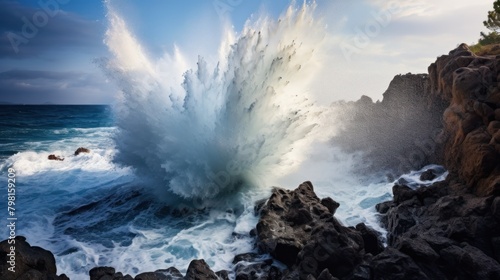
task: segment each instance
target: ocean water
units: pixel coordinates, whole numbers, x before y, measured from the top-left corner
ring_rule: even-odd
[[[114,266],[119,271],[132,274],[175,266],[184,272],[192,258],[205,258],[214,270],[232,269],[231,260],[237,254],[255,250],[249,231],[256,225],[258,218],[254,215],[253,208],[256,201],[269,196],[272,186],[260,186],[221,196],[208,207],[176,196],[177,203],[170,203],[158,198],[147,185],[152,183],[135,174],[133,166],[127,166],[114,162],[117,151],[114,139],[118,129],[114,124],[113,110],[108,106],[1,106],[0,134],[2,140],[0,151],[2,155],[0,166],[1,175],[6,182],[8,167],[16,170],[16,201],[17,235],[26,236],[31,244],[44,247],[55,254],[59,273],[65,273],[72,279],[87,279],[88,270],[95,266]],[[323,147],[320,158],[311,153],[311,162],[305,162],[305,166],[312,166],[318,171],[310,174],[331,174],[313,179],[319,197],[330,196],[342,204],[336,215],[346,226],[364,222],[381,231],[374,208],[374,204],[391,198],[390,190],[393,184],[389,182],[363,183],[351,175],[347,177],[344,171],[336,174],[331,169],[343,170],[354,158],[334,149]],[[309,178],[307,168],[301,174],[284,178],[282,187],[294,188],[301,182]],[[407,181],[420,185],[431,183],[418,181],[420,172],[413,172],[404,176]],[[90,148],[91,153],[74,156],[74,151],[79,147]],[[50,153],[64,157],[64,161],[50,161],[46,158]],[[8,211],[1,211],[2,220],[6,221]],[[433,181],[441,180],[446,176],[445,172]],[[6,205],[7,198],[4,192],[1,197]],[[2,236],[8,237],[8,232],[3,228]]]
[[[65,273],[72,279],[88,279],[87,271],[96,266],[113,266],[119,271],[133,275],[174,266],[184,272],[192,259],[204,258],[214,271],[233,268],[231,262],[236,254],[254,251],[254,239],[248,234],[259,219],[254,214],[255,202],[270,195],[273,185],[293,189],[306,180],[311,180],[319,197],[329,196],[342,204],[335,215],[343,224],[352,226],[364,222],[382,233],[374,208],[375,204],[390,199],[393,184],[376,175],[359,177],[355,171],[363,162],[360,155],[343,153],[328,143],[339,121],[329,107],[319,106],[312,101],[311,85],[315,84],[328,48],[323,47],[329,41],[322,20],[314,17],[314,4],[297,7],[293,5],[277,20],[261,17],[247,23],[241,32],[228,31],[221,43],[216,60],[199,58],[190,63],[193,55],[183,53],[180,47],[160,57],[149,57],[147,50],[130,31],[125,20],[107,3],[109,25],[105,40],[111,56],[101,61],[102,70],[122,90],[114,106],[0,106],[0,175],[6,183],[8,167],[16,170],[16,198],[17,234],[25,236],[31,244],[46,248],[55,254],[59,273]],[[416,187],[444,179],[446,171],[432,182],[420,182],[420,170],[404,175],[406,181]],[[73,156],[78,147],[90,148],[90,153]],[[48,161],[50,153],[63,157],[65,161]],[[8,211],[1,211],[0,218],[6,222]],[[0,197],[6,206],[8,196],[3,192]],[[8,233],[5,227],[0,233],[7,237]]]

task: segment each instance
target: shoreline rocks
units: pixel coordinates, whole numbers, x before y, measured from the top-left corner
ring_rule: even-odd
[[[398,181],[393,188],[393,199],[376,205],[381,221],[387,231],[387,247],[383,246],[379,234],[363,224],[345,228],[334,216],[339,204],[331,198],[317,198],[311,182],[304,182],[295,190],[275,188],[269,200],[257,202],[256,209],[260,217],[257,227],[249,233],[256,238],[256,251],[235,256],[233,271],[212,271],[204,260],[192,260],[184,276],[174,267],[139,274],[134,278],[107,267],[96,267],[89,272],[90,280],[227,279],[232,275],[236,279],[322,279],[369,280],[406,279],[500,279],[500,56],[475,56],[464,43],[447,55],[439,57],[428,69],[429,74],[395,76],[381,102],[373,103],[371,99],[363,96],[358,102],[335,105],[342,107],[347,118],[346,132],[334,141],[349,151],[365,150],[374,170],[388,168],[397,173],[419,168],[429,163],[443,164],[450,173],[445,181],[417,188]],[[5,241],[0,243],[0,270],[3,279],[68,279],[64,274],[57,276],[53,254],[43,249],[30,246],[23,237],[16,237],[16,253],[19,258],[18,273],[9,275],[6,259],[10,249]],[[421,175],[421,181],[434,180],[437,170],[428,170]],[[79,148],[74,155],[90,150]]]
[[[86,148],[82,147],[79,147],[74,153],[75,156],[77,156],[82,153],[90,153],[90,150]]]
[[[388,231],[388,246],[384,248],[379,234],[362,223],[354,227],[345,227],[337,221],[333,213],[339,205],[330,198],[319,199],[314,192],[313,185],[307,181],[294,190],[275,188],[267,202],[258,204],[256,209],[261,215],[255,231],[258,251],[235,256],[233,271],[212,271],[204,260],[193,260],[188,267],[186,275],[182,275],[175,267],[142,273],[135,276],[125,275],[110,267],[95,267],[89,273],[90,280],[118,280],[193,279],[228,279],[231,274],[237,279],[344,279],[348,280],[375,279],[500,279],[500,197],[479,197],[473,194],[457,194],[451,186],[458,183],[452,179],[414,190],[403,185],[394,185],[394,200],[379,204],[376,208],[385,215],[382,220]],[[68,279],[64,274],[57,277],[54,258],[50,252],[37,247],[31,247],[23,237],[16,237],[19,273],[7,279]],[[0,259],[7,257],[6,240],[0,243]],[[6,271],[6,266],[2,263],[0,271]],[[29,278],[17,278],[22,275]]]
[[[48,156],[48,160],[64,161],[64,158],[61,157],[53,154],[51,154]]]
[[[42,279],[65,280],[69,279],[65,274],[57,275],[57,270],[54,256],[51,252],[39,247],[32,246],[27,242],[25,237],[21,236],[17,236],[17,237],[0,242],[0,274],[2,280],[31,279]],[[13,255],[14,259],[13,266],[9,263]],[[15,247],[15,251],[11,249]]]
[[[410,257],[426,276],[421,279],[500,279],[500,249],[498,245],[500,234],[500,220],[494,206],[495,197],[479,197],[472,194],[458,194],[450,186],[459,183],[450,178],[430,186],[412,190],[405,186],[396,185],[393,189],[395,199],[389,203],[388,209],[380,203],[377,209],[385,215],[383,221],[388,232],[388,248],[393,248]]]

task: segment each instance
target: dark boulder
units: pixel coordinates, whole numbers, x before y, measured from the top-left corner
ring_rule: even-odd
[[[113,276],[115,273],[115,268],[111,267],[93,267],[89,272],[90,280],[99,280],[104,276],[108,275],[109,276]]]
[[[377,255],[378,254],[384,250],[384,247],[381,240],[381,234],[372,229],[368,227],[363,223],[359,223],[361,224],[356,225],[356,230],[360,232],[363,239],[364,246],[366,254],[367,253],[369,253],[373,255]]]
[[[257,244],[262,253],[268,253],[289,267],[289,271],[285,276],[287,280],[295,277],[306,278],[310,276],[317,277],[326,269],[330,271],[333,277],[343,277],[349,275],[363,259],[364,249],[364,243],[362,233],[355,229],[342,226],[332,215],[339,205],[333,199],[325,198],[320,200],[316,195],[310,182],[305,182],[293,191],[275,188],[270,198],[261,208],[261,216],[257,226],[258,239]],[[372,241],[371,237],[377,238],[366,228],[365,234],[367,239]],[[375,246],[369,250],[377,251],[377,245],[371,244]]]
[[[136,280],[164,280],[171,279],[162,273],[156,272],[155,272],[146,272],[138,275],[133,279]]]
[[[321,204],[328,208],[331,214],[334,215],[337,209],[340,205],[339,203],[335,201],[331,198],[330,197],[326,197],[326,198],[321,199]]]
[[[74,155],[76,156],[82,153],[90,153],[90,150],[86,148],[82,147],[80,147],[75,151]]]
[[[51,154],[48,156],[48,160],[64,161],[64,158],[63,158],[59,156],[53,155],[55,154]]]
[[[436,175],[432,169],[428,169],[421,174],[420,179],[422,181],[430,181],[434,180],[437,176]]]
[[[217,275],[213,272],[205,261],[205,260],[201,259],[199,260],[194,260],[190,263],[186,273],[185,280],[202,280],[200,279],[212,280],[210,279],[216,280],[218,279]]]
[[[450,246],[440,251],[440,255],[449,268],[449,273],[460,279],[500,279],[500,265],[497,261],[486,255],[480,250],[466,243],[465,243],[460,246]]]
[[[374,280],[399,280],[403,279],[408,280],[420,280],[429,279],[429,278],[410,257],[393,248],[388,248],[372,259],[371,265]]]
[[[393,201],[397,204],[401,203],[410,199],[415,196],[416,196],[417,192],[409,187],[405,185],[401,185],[395,184],[392,189],[393,193]]]
[[[57,276],[57,271],[54,257],[52,253],[42,248],[30,245],[23,236],[18,236],[14,239],[11,239],[0,242],[0,275],[2,275],[2,280],[27,279],[51,279],[60,280],[67,279],[66,275]],[[15,266],[12,270],[10,262],[13,255],[14,257]]]

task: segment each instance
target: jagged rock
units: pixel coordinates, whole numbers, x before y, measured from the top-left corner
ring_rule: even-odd
[[[393,201],[385,201],[387,202],[378,203],[375,207],[377,211],[378,212],[382,214],[386,214],[389,209],[393,206]]]
[[[146,272],[138,275],[133,279],[136,280],[163,280],[172,279],[170,278],[169,278],[165,275],[163,273],[157,272]],[[197,278],[200,279],[202,278]]]
[[[82,153],[90,153],[90,150],[86,148],[82,147],[80,147],[75,151],[74,155],[76,156]]]
[[[440,149],[443,155],[443,161],[450,173],[456,174],[468,187],[467,191],[483,196],[500,194],[500,186],[497,181],[500,176],[500,171],[498,159],[500,155],[492,136],[498,131],[496,120],[496,113],[500,105],[500,92],[497,79],[500,70],[499,57],[485,56],[476,56],[469,49],[467,45],[462,44],[447,55],[441,56],[429,68],[431,88],[434,94],[441,96],[450,103],[443,116],[444,127],[441,134],[444,138]]]
[[[215,273],[219,278],[219,280],[229,280],[229,276],[228,271],[224,270],[219,271],[215,272]]]
[[[370,254],[366,254],[368,255],[365,255],[365,259],[360,265],[355,268],[353,272],[349,276],[344,279],[348,280],[371,280],[372,278],[372,269],[370,264],[372,260],[372,256]]]
[[[122,273],[118,272],[113,275],[112,280],[134,280],[134,278],[132,276],[128,274],[124,275]]]
[[[440,254],[443,260],[447,263],[450,268],[449,273],[455,276],[462,277],[459,279],[500,279],[500,264],[496,261],[486,255],[478,249],[465,243],[461,247],[453,245],[440,251]]]
[[[331,214],[334,215],[337,209],[340,205],[339,203],[335,201],[331,198],[330,197],[326,197],[326,198],[321,199],[321,204],[328,208],[329,209]]]
[[[217,275],[213,272],[205,261],[205,260],[201,259],[199,260],[194,260],[189,264],[185,278],[185,280],[199,280],[204,279],[209,280],[211,279],[216,280],[218,279]]]
[[[497,256],[495,246],[495,237],[500,236],[500,225],[495,217],[495,197],[479,197],[473,194],[463,194],[464,187],[459,187],[455,181],[450,178],[442,182],[415,190],[415,195],[399,204],[393,204],[387,212],[388,243],[392,250],[396,249],[411,259],[429,279],[471,279],[496,279]],[[467,259],[468,264],[463,266],[468,272],[464,272],[455,268],[463,258]],[[481,267],[478,263],[483,263],[487,267]],[[428,203],[421,203],[421,201],[428,201]],[[401,191],[397,187],[395,191]],[[371,263],[372,267],[377,264]]]
[[[400,185],[396,184],[397,185],[394,185],[392,190],[393,192],[393,199],[394,203],[398,204],[408,200],[415,196],[418,193],[409,187],[404,185]]]
[[[387,223],[386,227],[388,231],[387,237],[389,244],[392,244],[396,237],[401,235],[406,232],[412,227],[416,224],[415,218],[412,211],[412,206],[402,204],[392,208],[388,210],[387,214]]]
[[[284,279],[292,279],[298,275],[304,279],[311,275],[317,278],[325,268],[329,269],[334,277],[342,277],[348,275],[361,262],[364,251],[364,244],[362,234],[355,229],[344,227],[331,215],[338,206],[333,200],[327,199],[320,200],[316,195],[310,182],[305,182],[296,189],[292,191],[276,188],[266,204],[262,206],[260,219],[257,225],[258,240],[257,244],[261,252],[269,254],[289,267],[291,271],[286,274]]]
[[[420,179],[422,181],[431,181],[435,179],[436,177],[436,175],[432,169],[428,169],[421,174]]]
[[[384,94],[381,102],[373,103],[370,98],[363,97],[355,102],[340,102],[332,105],[333,109],[337,114],[343,125],[340,132],[332,139],[333,143],[348,152],[361,151],[369,166],[369,171],[389,173],[390,177],[396,177],[411,170],[417,170],[428,164],[441,162],[441,154],[436,143],[440,141],[438,135],[442,128],[442,115],[449,103],[438,95],[432,93],[429,86],[430,82],[427,74],[409,74],[395,76]],[[366,168],[361,168],[356,171],[362,174],[366,173]]]
[[[113,276],[115,273],[115,268],[111,267],[95,267],[89,271],[90,280],[98,280],[102,277],[106,275],[108,275]]]
[[[384,247],[382,243],[380,233],[379,233],[368,227],[363,223],[359,223],[361,224],[356,225],[356,229],[360,232],[363,239],[364,246],[366,254],[367,253],[369,253],[373,255],[377,255],[378,254],[384,250]]]
[[[258,258],[260,256],[256,253],[244,253],[235,256],[232,263],[235,264],[242,261],[249,262],[251,262]]]
[[[235,273],[235,279],[267,279],[268,275],[273,271],[277,269],[276,267],[272,265],[274,261],[269,258],[263,258],[263,256],[255,253],[246,253],[235,256],[232,264],[236,264],[234,269]],[[273,274],[282,275],[278,268],[277,273],[273,272]]]
[[[397,239],[395,246],[398,250],[405,254],[410,256],[414,259],[418,259],[427,262],[433,262],[437,260],[439,256],[426,241],[420,238],[412,238],[402,237]]]
[[[338,279],[332,276],[328,270],[328,269],[325,268],[316,279],[319,280],[338,280]]]
[[[491,210],[495,219],[500,222],[500,195],[499,197],[495,197],[495,198],[491,206]]]
[[[58,280],[68,279],[66,275],[56,276],[57,271],[54,257],[52,253],[40,247],[32,246],[27,242],[25,237],[18,236],[14,239],[11,239],[0,242],[0,275],[2,275],[2,280],[27,279],[41,279],[50,278]],[[11,259],[11,255],[15,255],[15,267],[14,271],[9,270],[10,264],[8,263]],[[10,250],[14,247],[14,251]]]
[[[48,160],[64,161],[64,158],[63,158],[59,156],[57,156],[53,154],[52,154],[48,156]]]
[[[373,275],[373,279],[378,280],[399,280],[403,279],[407,280],[417,280],[430,279],[424,273],[410,257],[402,253],[395,249],[391,248],[387,248],[381,253],[372,259],[371,266]]]

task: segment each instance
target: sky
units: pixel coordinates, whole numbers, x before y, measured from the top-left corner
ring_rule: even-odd
[[[375,100],[380,98],[394,75],[404,73],[426,73],[429,65],[439,56],[447,53],[461,43],[476,43],[481,31],[485,31],[482,22],[493,5],[492,0],[318,0],[316,14],[327,23],[326,29],[332,39],[328,49],[331,54],[315,87],[316,101],[323,105],[339,99],[356,100],[363,94]],[[113,104],[118,88],[108,80],[97,62],[111,55],[103,41],[108,26],[106,4],[99,0],[0,0],[0,102],[27,104]],[[276,19],[290,5],[290,1],[282,0],[185,0],[179,1],[145,0],[108,0],[125,20],[131,31],[146,48],[151,57],[160,57],[165,52],[171,52],[176,45],[195,59],[198,55],[209,57],[216,53],[224,27],[230,22],[235,31],[241,30],[247,20],[263,14]]]

